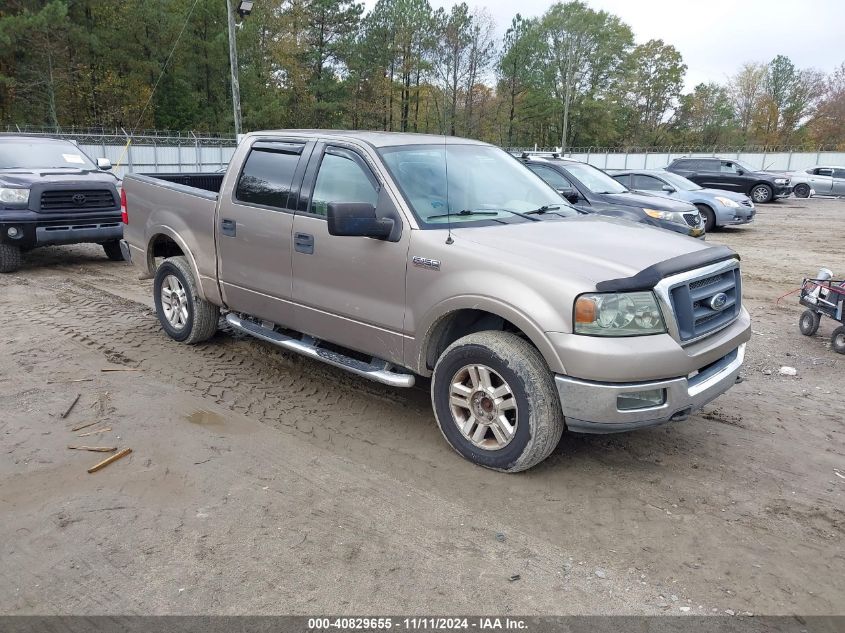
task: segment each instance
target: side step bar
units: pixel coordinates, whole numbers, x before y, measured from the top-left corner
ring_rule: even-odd
[[[370,363],[358,360],[330,350],[320,348],[317,341],[308,337],[301,339],[294,338],[264,327],[257,323],[243,319],[233,313],[229,313],[226,317],[226,321],[235,329],[283,348],[326,363],[383,384],[395,387],[409,388],[415,385],[415,376],[389,370],[390,365],[386,361],[375,359]]]

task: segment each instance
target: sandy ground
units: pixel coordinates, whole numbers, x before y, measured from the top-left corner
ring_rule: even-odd
[[[730,245],[743,255],[746,304],[755,319],[743,382],[684,423],[612,437],[567,435],[546,463],[520,476],[492,473],[461,460],[438,435],[425,388],[403,391],[381,387],[226,331],[200,347],[187,348],[165,338],[153,317],[149,281],[137,281],[129,265],[108,263],[96,247],[50,248],[30,254],[21,273],[0,277],[0,614],[321,614],[325,613],[634,614],[845,614],[845,443],[844,358],[829,350],[830,321],[810,340],[797,331],[800,308],[793,297],[773,303],[824,264],[845,277],[845,200],[788,200],[765,206],[752,226],[717,232],[709,239]],[[132,455],[91,476],[85,470],[103,456],[65,448],[79,443],[133,448]],[[95,420],[111,431],[79,439],[70,429]],[[67,419],[59,418],[78,393],[82,397]],[[797,368],[797,377],[779,376],[783,364]],[[100,372],[105,367],[139,371]]]

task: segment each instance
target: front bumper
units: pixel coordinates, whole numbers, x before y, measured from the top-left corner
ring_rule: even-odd
[[[24,211],[20,212],[4,212],[0,218],[0,243],[14,245],[26,250],[41,246],[86,243],[102,243],[121,239],[123,235],[123,227],[120,212],[104,212],[93,214],[51,214]],[[17,235],[13,238],[8,235],[11,228],[16,229]]]
[[[686,419],[689,415],[725,392],[736,383],[744,360],[745,348],[745,342],[726,355],[690,376],[656,381],[632,383],[606,383],[580,380],[558,374],[555,379],[568,429],[575,432],[605,434],[644,428]],[[663,404],[636,409],[620,408],[620,397],[625,401],[625,396],[638,392],[663,390]]]
[[[774,189],[774,198],[784,198],[790,196],[793,192],[794,187],[790,184],[791,185],[773,185]]]

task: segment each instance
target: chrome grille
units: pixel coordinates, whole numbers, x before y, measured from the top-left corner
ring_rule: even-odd
[[[741,201],[741,204],[747,207],[753,207],[753,204],[750,199],[746,199]]]
[[[683,216],[687,224],[691,227],[697,227],[700,221],[700,215],[696,213],[688,213]]]
[[[734,267],[718,273],[695,279],[674,286],[670,289],[669,294],[678,327],[678,333],[681,341],[687,341],[701,337],[723,327],[733,321],[739,314],[741,307],[741,281],[739,267]],[[724,294],[724,305],[714,307],[714,297]]]
[[[50,190],[42,192],[40,203],[41,211],[60,210],[96,210],[111,209],[117,207],[117,202],[113,194],[109,189],[77,190],[67,189],[69,190]]]

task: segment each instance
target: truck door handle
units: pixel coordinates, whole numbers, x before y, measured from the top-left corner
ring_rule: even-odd
[[[236,235],[236,222],[232,220],[228,219],[221,219],[221,233],[226,236],[235,237]]]
[[[300,233],[294,233],[294,241],[295,251],[306,254],[314,254],[314,236],[310,234]]]

